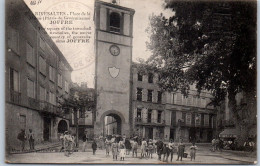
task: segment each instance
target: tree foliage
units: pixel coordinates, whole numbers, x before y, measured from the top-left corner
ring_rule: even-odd
[[[167,1],[167,8],[172,8],[175,13],[171,18],[165,18],[162,14],[158,16],[154,15],[150,18],[150,28],[146,30],[150,33],[150,41],[146,46],[152,51],[152,55],[146,63],[151,66],[160,70],[162,78],[160,84],[164,89],[172,91],[182,89],[187,90],[189,84],[196,83],[198,90],[205,89],[213,91],[215,98],[221,100],[227,93],[236,93],[257,87],[256,86],[256,4],[252,2],[229,2],[225,3],[219,2],[201,2],[187,1],[181,2],[171,1]]]
[[[166,0],[166,8],[172,9],[173,13],[172,17],[166,18],[163,14],[150,16],[150,26],[147,30],[150,36],[150,40],[147,44],[147,48],[152,51],[152,55],[144,64],[158,71],[161,76],[159,83],[162,89],[169,91],[174,91],[181,90],[183,94],[188,94],[190,84],[195,84],[199,92],[204,89],[211,91],[214,97],[213,104],[218,105],[223,101],[227,95],[232,105],[232,110],[238,122],[246,118],[241,116],[238,110],[235,106],[236,102],[235,97],[239,92],[243,92],[252,94],[250,100],[256,100],[255,96],[256,92],[256,1],[182,1]],[[251,113],[255,115],[255,110]]]
[[[90,91],[90,94],[85,87],[82,87],[79,86],[71,88],[69,97],[67,98],[63,98],[63,101],[60,101],[59,104],[65,114],[71,113],[75,113],[78,111],[84,112],[88,111],[92,111],[95,107],[95,104],[94,99]]]

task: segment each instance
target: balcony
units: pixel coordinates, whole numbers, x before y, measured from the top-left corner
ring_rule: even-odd
[[[62,110],[56,106],[49,103],[45,101],[40,101],[39,104],[40,102],[39,106],[41,107],[39,107],[42,112],[43,110],[43,113],[48,113],[58,115],[62,113]]]
[[[136,117],[135,120],[135,124],[137,125],[141,125],[156,126],[165,126],[165,120],[162,119],[160,122],[161,123],[158,123],[158,119],[147,119],[146,117],[146,119],[138,117]]]
[[[36,99],[29,97],[28,98],[28,104],[30,108],[38,110],[40,105],[39,101]]]
[[[10,91],[10,101],[16,104],[21,104],[21,93],[11,90]]]

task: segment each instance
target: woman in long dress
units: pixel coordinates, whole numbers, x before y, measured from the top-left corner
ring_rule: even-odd
[[[106,156],[109,156],[110,151],[111,147],[111,139],[110,141],[107,137],[105,141],[106,152]]]
[[[146,150],[147,146],[147,142],[144,137],[143,140],[141,144],[141,158],[145,157]]]

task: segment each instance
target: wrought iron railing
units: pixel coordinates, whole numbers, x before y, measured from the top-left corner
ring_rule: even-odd
[[[159,119],[154,119],[146,118],[136,117],[135,120],[136,123],[139,124],[163,124],[164,125],[165,124],[165,120],[164,119],[158,120]]]
[[[17,104],[21,104],[21,93],[19,92],[15,92],[17,91],[10,90],[10,101]]]
[[[38,110],[40,105],[39,100],[29,97],[28,98],[28,104],[30,108],[37,109]]]

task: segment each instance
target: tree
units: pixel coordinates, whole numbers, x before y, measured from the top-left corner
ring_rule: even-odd
[[[64,114],[69,114],[73,113],[76,126],[76,143],[78,147],[78,113],[80,112],[93,111],[94,107],[95,109],[95,104],[93,96],[89,92],[87,89],[87,87],[81,86],[75,86],[70,89],[70,94],[68,98],[63,98],[63,100],[59,102],[59,106],[63,111]],[[62,96],[61,97],[62,99]],[[86,113],[85,114],[86,116]]]
[[[166,1],[166,8],[171,8],[174,12],[172,17],[166,18],[162,15],[152,15],[150,18],[150,27],[146,30],[150,35],[150,40],[147,44],[147,48],[151,50],[152,56],[142,65],[158,71],[161,76],[159,84],[163,90],[170,91],[175,91],[180,90],[183,94],[188,95],[190,84],[195,84],[199,92],[204,89],[212,92],[214,98],[211,103],[217,106],[228,96],[229,102],[229,106],[233,114],[236,125],[240,129],[242,138],[239,143],[242,144],[248,135],[249,128],[256,124],[256,33],[256,1],[241,1],[237,2],[231,1],[227,2],[221,1],[210,2],[202,1]],[[237,106],[235,97],[240,92],[244,92],[248,102],[246,107]]]

